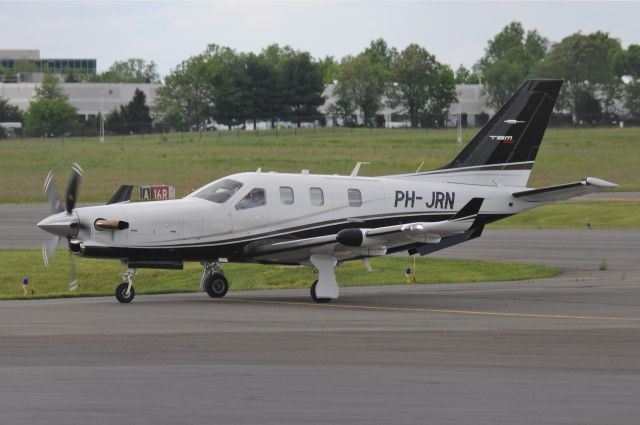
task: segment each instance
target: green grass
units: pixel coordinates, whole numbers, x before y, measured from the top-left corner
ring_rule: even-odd
[[[574,229],[587,228],[587,223],[591,224],[591,229],[617,229],[640,228],[640,201],[581,201],[550,204],[497,222],[490,225],[491,228],[537,228],[552,229],[569,228]]]
[[[455,130],[393,130],[307,129],[255,133],[247,132],[205,133],[202,137],[197,133],[173,133],[163,137],[157,135],[147,136],[107,137],[106,143],[99,144],[97,138],[2,140],[0,146],[0,203],[43,202],[42,185],[48,170],[53,169],[57,176],[59,188],[64,188],[72,161],[80,163],[86,172],[80,192],[80,202],[107,201],[120,184],[173,184],[180,197],[212,180],[235,172],[252,171],[258,168],[283,172],[298,172],[305,167],[315,173],[348,174],[357,161],[371,161],[361,169],[361,175],[380,175],[415,171],[424,159],[423,169],[435,168],[451,160],[458,153]],[[620,184],[620,190],[640,190],[640,128],[619,129],[549,129],[542,144],[530,183],[534,187],[573,181],[587,175],[600,177]],[[468,141],[475,133],[476,129],[466,129],[463,140]]]
[[[76,259],[79,288],[73,292],[68,291],[70,255],[60,248],[54,261],[48,269],[43,266],[39,250],[21,249],[17,250],[0,250],[0,262],[3,266],[3,272],[0,276],[0,299],[24,299],[21,282],[26,275],[34,284],[35,293],[27,298],[113,295],[116,285],[120,282],[118,274],[122,271],[117,261]],[[543,278],[557,275],[560,271],[549,266],[470,260],[445,260],[424,257],[417,259],[417,282],[422,284],[491,281]],[[308,287],[316,278],[309,267],[268,266],[251,264],[228,264],[223,268],[233,290],[303,288]],[[368,273],[360,261],[348,262],[337,268],[337,278],[342,286],[405,284],[404,269],[408,266],[413,267],[413,258],[381,257],[370,260],[375,271]],[[142,294],[198,291],[201,268],[198,264],[187,264],[184,271],[142,270],[134,280],[136,293]]]

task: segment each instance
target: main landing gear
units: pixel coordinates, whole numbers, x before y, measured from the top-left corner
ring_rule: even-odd
[[[132,280],[133,276],[137,273],[137,269],[128,269],[127,272],[122,273],[121,275],[124,282],[117,286],[115,293],[117,300],[121,303],[130,303],[134,299],[135,295],[135,291],[132,285]]]
[[[311,255],[310,261],[318,272],[318,280],[314,281],[310,290],[311,298],[318,303],[326,303],[338,298],[339,292],[339,288],[335,276],[335,270],[337,263],[337,261],[335,257],[327,255]]]
[[[224,275],[224,272],[220,266],[219,262],[211,263],[203,263],[204,268],[200,283],[200,288],[204,291],[211,297],[216,298],[220,298],[225,296],[229,288],[229,284]]]

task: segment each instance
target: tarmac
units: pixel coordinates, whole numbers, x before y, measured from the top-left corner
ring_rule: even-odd
[[[120,305],[113,297],[0,302],[0,424],[224,423],[237,424],[365,423],[370,424],[638,424],[640,406],[640,231],[572,230],[568,231],[488,230],[481,238],[437,254],[442,257],[526,261],[562,267],[564,273],[556,278],[531,281],[341,288],[341,298],[329,304],[310,303],[308,290],[231,292],[222,300],[214,300],[201,293],[139,296],[129,305]]]

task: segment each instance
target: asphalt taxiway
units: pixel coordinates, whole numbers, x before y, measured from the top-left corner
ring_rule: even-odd
[[[527,261],[560,266],[565,272],[556,278],[534,281],[342,288],[340,300],[324,305],[310,303],[308,290],[232,292],[220,301],[201,294],[138,296],[131,305],[119,305],[113,297],[80,299],[0,301],[0,424],[223,423],[298,424],[302,423],[601,424],[638,424],[640,407],[640,231],[584,231],[489,230],[481,238],[442,252],[439,256]]]

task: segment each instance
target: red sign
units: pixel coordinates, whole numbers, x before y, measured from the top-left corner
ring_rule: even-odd
[[[151,186],[151,199],[154,200],[163,200],[170,199],[169,189],[169,185],[161,185],[157,186]]]

